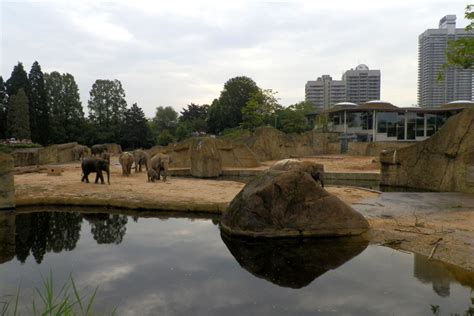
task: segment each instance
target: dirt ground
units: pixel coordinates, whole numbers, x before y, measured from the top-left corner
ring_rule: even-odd
[[[55,166],[43,167],[40,173],[36,172],[15,175],[16,202],[18,206],[23,206],[35,204],[103,205],[136,209],[152,209],[219,212],[224,210],[236,194],[243,188],[244,184],[236,181],[212,180],[189,178],[168,177],[168,182],[147,183],[146,172],[138,173],[133,172],[130,177],[121,176],[121,168],[116,157],[112,157],[111,168],[110,185],[80,183],[81,175],[80,163],[76,162]],[[326,189],[350,204],[367,198],[374,197],[377,193],[357,188],[330,186]],[[48,176],[48,169],[60,169],[64,171],[58,176]],[[89,181],[94,182],[96,174],[90,174]]]
[[[81,176],[80,162],[76,162],[55,166],[42,166],[42,171],[15,175],[16,202],[18,206],[39,205],[72,205],[121,207],[130,209],[205,212],[220,213],[243,187],[243,183],[232,181],[169,177],[167,182],[147,183],[146,172],[134,173],[129,177],[123,177],[116,157],[112,157],[111,185],[89,184],[80,182]],[[409,202],[405,207],[404,213],[399,211],[396,200],[392,202],[394,210],[390,212],[371,213],[370,209],[387,210],[387,206],[377,200],[384,195],[374,191],[359,188],[329,185],[326,189],[360,211],[369,221],[371,229],[368,235],[372,242],[404,250],[420,253],[447,262],[474,272],[474,203],[469,202],[461,208],[456,201],[457,207],[443,212],[442,207],[435,212],[416,212],[416,207],[411,211]],[[372,157],[325,156],[304,159],[323,163],[327,172],[379,172],[378,163],[374,162]],[[59,168],[64,170],[60,176],[49,176],[46,168]],[[94,181],[95,175],[91,174],[90,181]],[[265,162],[266,167],[273,162]],[[29,168],[23,168],[23,173]]]

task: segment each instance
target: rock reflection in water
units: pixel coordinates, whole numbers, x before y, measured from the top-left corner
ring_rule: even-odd
[[[221,233],[222,239],[231,253],[240,265],[250,273],[280,286],[297,289],[307,286],[314,280],[328,271],[336,268],[360,254],[368,245],[368,241],[360,238],[309,239],[266,239],[262,240],[235,238]]]

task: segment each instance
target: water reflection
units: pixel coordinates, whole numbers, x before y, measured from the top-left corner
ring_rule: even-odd
[[[441,297],[448,297],[450,294],[450,283],[459,283],[472,289],[474,289],[474,274],[455,266],[435,260],[428,260],[428,257],[418,254],[414,254],[414,275],[420,282],[425,283],[432,284],[433,291]]]
[[[83,217],[88,220],[91,226],[91,232],[93,236],[94,240],[96,240],[98,244],[110,244],[112,243],[117,244],[121,243],[126,232],[126,225],[128,221],[127,217],[123,215],[115,215],[109,214],[99,213],[97,214],[84,214]]]
[[[308,239],[302,240],[288,239],[262,240],[234,238],[221,233],[222,239],[231,253],[241,266],[255,276],[259,277],[278,285],[291,288],[301,288],[306,286],[314,280],[328,271],[336,268],[360,254],[368,245],[368,241],[358,238],[318,239]]]

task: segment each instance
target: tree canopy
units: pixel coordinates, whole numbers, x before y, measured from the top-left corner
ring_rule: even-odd
[[[131,108],[125,111],[125,115],[120,142],[122,148],[127,149],[132,149],[149,147],[153,145],[153,141],[150,129],[146,118],[142,109],[138,107],[137,103],[134,103]]]
[[[446,62],[445,67],[459,67],[465,69],[469,69],[473,67],[474,63],[474,38],[470,37],[464,37],[449,42],[446,52]],[[465,10],[465,18],[472,22],[465,28],[467,32],[472,32],[474,25],[474,5],[468,5]]]
[[[17,139],[21,140],[26,139],[30,139],[29,111],[28,99],[24,90],[21,87],[15,95],[10,96],[9,100],[7,118],[8,135]]]
[[[276,111],[282,107],[278,104],[278,100],[276,96],[276,92],[274,92],[270,89],[263,90],[259,89],[252,94],[249,100],[246,104],[242,109],[242,123],[240,124],[243,128],[253,130],[257,127],[265,125],[274,125]]]
[[[31,69],[28,77],[31,89],[30,94],[29,115],[30,113],[30,125],[32,141],[43,145],[48,143],[49,135],[49,110],[47,102],[47,97],[45,87],[44,75],[38,62],[35,61]]]
[[[120,128],[123,122],[127,104],[125,98],[125,93],[119,80],[102,80],[98,79],[94,83],[90,92],[90,98],[88,102],[89,116],[90,123],[97,129],[97,137],[96,142],[111,142],[118,141],[119,138]]]
[[[6,135],[7,131],[7,108],[8,100],[6,90],[6,85],[1,75],[0,78],[0,139],[3,139],[7,137]]]

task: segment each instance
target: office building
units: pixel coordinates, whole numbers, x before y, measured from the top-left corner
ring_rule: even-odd
[[[310,102],[314,105],[316,109],[321,110],[327,109],[333,105],[337,103],[345,101],[346,97],[346,89],[345,82],[341,80],[333,80],[331,76],[327,75],[323,75],[314,81],[307,81],[305,89],[305,100]]]
[[[448,102],[456,100],[473,100],[473,73],[472,69],[464,69],[451,67],[447,69],[442,68],[446,61],[446,52],[448,41],[466,37],[474,37],[474,34],[466,31],[462,28],[456,28],[456,15],[447,15],[440,20],[438,29],[428,29],[419,36],[418,59],[418,104],[423,107],[437,107]],[[439,79],[441,73],[443,80]]]
[[[338,103],[345,102],[350,102],[360,104],[372,100],[376,100],[380,99],[380,81],[381,75],[380,70],[370,70],[366,65],[362,64],[353,69],[347,70],[343,75],[341,80],[334,80],[328,75],[323,75],[316,80],[307,82],[305,88],[305,100],[313,103],[316,110],[324,110],[330,108]]]
[[[360,64],[354,69],[349,70],[345,72],[342,78],[346,85],[346,101],[358,104],[361,104],[371,100],[380,100],[380,86],[381,74],[380,70],[370,70],[368,66],[364,64]]]

